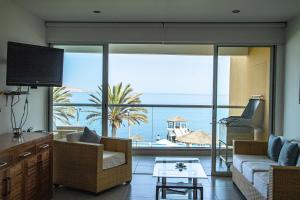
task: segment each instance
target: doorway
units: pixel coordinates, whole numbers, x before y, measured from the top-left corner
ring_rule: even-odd
[[[270,112],[272,112],[272,100],[273,92],[271,88],[273,80],[273,68],[272,64],[273,54],[273,47],[259,47],[251,46],[252,47],[243,46],[237,47],[215,46],[214,91],[213,129],[212,167],[212,174],[230,174],[230,168],[232,164],[233,144],[233,140],[267,140],[269,134],[272,128],[272,118]],[[225,56],[229,59],[229,65],[225,66],[221,64]],[[228,83],[228,88],[226,95],[221,88],[224,87],[224,82]],[[229,66],[229,70],[225,68]],[[229,97],[224,99],[224,96]]]

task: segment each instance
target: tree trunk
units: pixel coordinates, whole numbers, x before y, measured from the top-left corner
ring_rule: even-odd
[[[112,137],[116,137],[117,132],[116,134],[117,131],[117,128],[116,127],[112,125]]]

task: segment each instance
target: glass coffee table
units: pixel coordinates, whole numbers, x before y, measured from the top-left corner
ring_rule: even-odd
[[[154,168],[153,175],[155,177],[157,177],[156,192],[156,199],[158,200],[160,191],[161,189],[161,196],[164,200],[166,197],[166,189],[189,189],[193,190],[193,199],[198,199],[198,189],[200,192],[200,199],[203,200],[203,187],[201,183],[198,183],[198,179],[207,179],[206,174],[201,164],[197,158],[164,158],[160,157],[155,159],[156,161]],[[188,179],[188,183],[171,183],[166,180],[170,178],[184,178]],[[178,169],[177,163],[183,163],[184,167]]]

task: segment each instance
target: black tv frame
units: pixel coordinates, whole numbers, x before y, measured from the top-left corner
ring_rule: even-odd
[[[63,72],[63,67],[61,67],[60,75],[59,79],[61,84],[53,83],[38,83],[40,82],[33,83],[23,82],[19,81],[19,82],[8,81],[8,73],[6,73],[6,85],[9,86],[29,86],[33,88],[40,87],[60,87],[62,86]],[[55,49],[55,48],[43,46],[41,46],[30,44],[21,43],[9,41],[7,43],[7,49],[9,45],[16,45],[20,46],[29,47],[40,49]],[[64,59],[63,57],[62,61],[61,66],[63,66]],[[7,60],[7,69],[9,65],[9,63],[8,65],[9,60]],[[64,52],[64,50],[62,49],[58,49],[60,50]],[[7,59],[8,57],[8,50],[7,52]]]

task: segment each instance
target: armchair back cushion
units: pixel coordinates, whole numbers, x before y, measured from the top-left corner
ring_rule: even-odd
[[[86,127],[85,126],[84,131],[80,138],[80,142],[93,143],[101,144],[100,143],[101,137],[98,135],[93,131],[92,131]]]
[[[268,157],[273,160],[276,161],[278,161],[279,156],[282,146],[282,139],[279,137],[272,134],[269,136],[268,147]]]
[[[278,160],[278,164],[282,166],[294,166],[296,165],[298,156],[299,148],[297,143],[293,143],[289,141],[286,141],[283,146],[280,152],[280,154]]]
[[[66,136],[67,143],[68,142],[79,142],[80,140],[80,138],[82,134],[82,132],[75,132],[71,133],[68,133]]]

